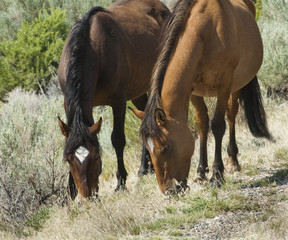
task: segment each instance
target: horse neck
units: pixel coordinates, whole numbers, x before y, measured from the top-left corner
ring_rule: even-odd
[[[192,39],[190,35],[184,32],[184,33],[177,43],[177,46],[175,46],[169,61],[165,75],[162,87],[161,96],[161,102],[164,110],[166,114],[179,121],[187,123],[190,96],[193,90],[192,85],[194,79],[198,70],[198,67],[202,54],[203,45],[200,39],[196,37]],[[187,30],[187,24],[186,27]]]
[[[190,88],[188,83],[182,79],[177,79],[166,77],[165,78],[161,94],[161,101],[163,109],[167,115],[168,116],[173,119],[181,123],[185,124],[187,123],[189,103],[189,99],[191,91],[188,89]]]
[[[164,79],[162,87],[161,96],[161,101],[163,109],[166,113],[170,117],[186,124],[187,123],[189,104],[190,97],[192,90],[192,81],[194,78],[200,55],[197,50],[198,46],[197,43],[195,49],[191,49],[191,53],[195,53],[195,57],[191,59],[189,54],[186,54],[186,50],[184,46],[186,45],[185,40],[180,42],[181,49],[177,48],[172,56],[167,68]]]

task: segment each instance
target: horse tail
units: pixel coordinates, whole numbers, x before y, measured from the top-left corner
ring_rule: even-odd
[[[257,77],[256,75],[243,89],[242,87],[242,94],[240,98],[240,101],[244,109],[247,122],[251,133],[256,137],[264,137],[270,140],[273,138],[270,134],[267,126],[266,115],[263,105],[261,92]]]
[[[66,77],[65,92],[65,105],[66,113],[68,120],[68,125],[71,126],[77,116],[81,111],[81,103],[80,99],[81,89],[81,84],[83,76],[83,66],[85,55],[85,49],[89,46],[90,24],[89,20],[91,16],[98,12],[106,12],[105,8],[99,7],[94,7],[88,11],[84,17],[76,22],[72,29],[70,33],[70,39],[68,43],[68,49],[69,61],[67,67]],[[83,118],[81,113],[81,118]]]

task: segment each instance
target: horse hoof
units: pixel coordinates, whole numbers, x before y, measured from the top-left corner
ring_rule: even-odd
[[[220,188],[225,182],[224,178],[222,174],[221,174],[218,173],[214,175],[213,173],[213,175],[211,179],[210,178],[210,183],[213,187]]]
[[[234,161],[233,160],[230,156],[227,160],[226,164],[225,169],[228,173],[232,174],[236,172],[240,172],[241,170],[241,168],[238,162]]]
[[[139,178],[145,176],[143,175],[153,174],[155,173],[153,165],[151,163],[151,167],[150,165],[149,167],[145,169],[143,168],[139,169],[138,174],[138,176]]]
[[[143,176],[148,174],[148,170],[146,169],[139,169],[138,174],[138,176],[139,178]]]
[[[239,164],[235,165],[227,165],[226,164],[225,169],[228,173],[233,174],[237,172],[240,172],[241,170],[241,168]]]
[[[222,184],[222,181],[219,180],[212,177],[210,180],[210,185],[215,188],[221,188]]]
[[[206,176],[204,175],[206,174],[198,174],[197,178],[193,180],[195,181],[194,182],[198,183],[199,184],[203,184],[207,182],[208,180]]]
[[[117,186],[114,191],[116,192],[127,191],[128,191],[126,187],[126,185],[117,185]]]

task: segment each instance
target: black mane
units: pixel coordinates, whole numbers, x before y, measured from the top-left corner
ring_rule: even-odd
[[[107,12],[104,8],[100,7],[95,7],[88,11],[82,19],[77,21],[73,27],[70,33],[70,39],[68,43],[67,49],[69,58],[66,75],[66,81],[64,93],[65,95],[65,107],[68,125],[72,130],[67,140],[65,149],[64,153],[68,154],[73,152],[84,142],[88,140],[93,142],[98,145],[98,141],[97,138],[91,135],[88,128],[91,124],[86,119],[82,112],[81,97],[81,87],[83,79],[83,65],[85,54],[85,50],[87,46],[89,46],[90,25],[89,21],[91,16],[98,12]]]
[[[145,115],[140,128],[140,134],[144,143],[146,143],[148,137],[157,138],[155,139],[161,140],[162,136],[162,133],[154,118],[154,113],[157,108],[162,108],[161,101],[161,92],[165,75],[170,59],[172,53],[178,41],[180,34],[184,31],[185,24],[191,9],[195,5],[196,0],[181,0],[175,5],[174,9],[163,26],[160,54],[154,68],[151,81],[151,92],[145,110]]]

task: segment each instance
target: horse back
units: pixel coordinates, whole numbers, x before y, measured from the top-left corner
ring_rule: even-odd
[[[101,56],[100,63],[98,67],[98,80],[95,95],[95,105],[101,104],[111,104],[105,100],[111,98],[111,96],[117,96],[124,95],[127,100],[137,97],[148,91],[152,70],[158,54],[160,31],[163,22],[166,17],[170,13],[166,6],[157,0],[125,0],[121,1],[117,1],[108,8],[109,13],[99,13],[93,16],[90,22],[91,26],[90,35],[93,43],[92,48],[95,55]]]
[[[68,43],[70,39],[70,34],[69,34],[65,42],[64,47],[61,54],[58,70],[57,74],[58,78],[58,81],[60,85],[60,87],[63,93],[64,93],[65,86],[66,80],[66,75],[67,63],[68,65],[70,55],[68,51]]]
[[[229,1],[219,0],[204,0],[202,1],[197,1],[191,10],[183,27],[183,32],[180,37],[177,45],[176,54],[171,59],[170,65],[175,67],[175,69],[171,69],[170,73],[181,72],[186,76],[192,76],[193,81],[192,84],[193,94],[201,96],[216,96],[220,87],[230,85],[232,92],[236,91],[244,86],[255,76],[261,65],[263,57],[263,49],[262,42],[259,30],[253,14],[253,9],[247,0],[233,0]],[[223,82],[222,74],[228,69],[234,72],[234,78],[227,82]],[[181,70],[179,67],[179,61],[189,63],[192,67]],[[171,64],[172,60],[176,63]]]
[[[81,57],[74,61],[78,69],[77,78],[81,87],[81,102],[90,102],[93,106],[100,105],[111,105],[111,99],[119,99],[119,97],[131,99],[139,96],[148,91],[152,69],[156,60],[159,41],[160,30],[164,20],[170,13],[167,7],[158,0],[121,0],[114,3],[106,10],[97,7],[98,11],[91,13],[92,8],[81,21],[85,21],[85,25],[90,27],[86,37],[85,44],[81,44],[81,51],[78,46],[75,49]],[[74,26],[66,41],[61,57],[58,72],[58,77],[61,88],[64,93],[67,88],[67,73],[74,68],[70,63],[73,56],[70,56],[71,46],[69,46],[71,37],[75,37]],[[69,88],[75,88],[78,82]],[[85,36],[82,32],[78,37]]]

